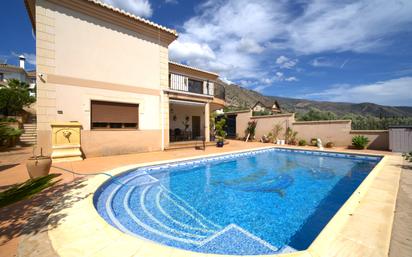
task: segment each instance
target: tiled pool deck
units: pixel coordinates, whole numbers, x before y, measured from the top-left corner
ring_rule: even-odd
[[[389,247],[392,225],[401,169],[402,157],[395,155],[386,155],[329,223],[309,248],[305,251],[279,255],[280,256],[387,256]],[[168,247],[152,242],[127,235],[122,233],[104,221],[96,211],[93,205],[93,192],[109,177],[101,176],[95,176],[83,181],[83,187],[71,190],[67,194],[80,199],[67,208],[61,208],[57,211],[52,213],[49,220],[59,219],[58,224],[50,225],[47,234],[47,242],[54,250],[53,254],[60,256],[140,256],[144,257],[157,256],[219,256],[219,255],[196,253]],[[147,162],[141,160],[139,164],[128,165],[110,170],[110,174],[117,174],[129,169],[150,164],[158,164],[170,161],[198,158],[204,152],[191,150],[196,153],[189,158],[190,154],[181,154],[186,158],[166,158],[162,161],[150,162],[152,158],[146,158]],[[31,244],[37,235],[33,235],[27,240],[23,240],[19,248],[19,255],[24,257],[26,253],[35,251],[39,244]],[[255,146],[270,146],[255,143],[246,145],[249,147],[236,147],[243,150],[232,152],[240,152]],[[76,171],[82,171],[81,164],[65,164],[67,169],[74,165]],[[208,156],[225,153],[221,151],[220,153],[212,152],[205,152]],[[106,166],[111,167],[115,165],[120,166],[118,162]],[[104,165],[95,161],[96,166]],[[233,147],[224,151],[237,149]],[[129,160],[125,163],[134,163]],[[103,157],[109,159],[115,157]]]

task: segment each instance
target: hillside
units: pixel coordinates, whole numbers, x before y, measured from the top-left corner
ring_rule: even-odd
[[[266,96],[252,90],[246,89],[236,85],[223,84],[226,91],[226,101],[229,106],[237,108],[246,108],[253,105],[258,101],[259,101],[270,107],[276,99],[284,111],[289,112],[294,112],[305,113],[311,108],[316,108],[325,111],[330,111],[340,116],[350,113],[367,116],[368,115],[378,117],[412,117],[412,107],[398,107],[386,106],[370,103],[358,103],[360,104],[350,103],[332,102],[318,101],[271,96]]]

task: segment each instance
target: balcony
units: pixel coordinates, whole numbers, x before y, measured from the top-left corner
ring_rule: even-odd
[[[189,78],[183,75],[171,73],[169,77],[169,85],[170,89],[178,91],[210,96],[213,96],[225,100],[225,90],[223,86],[213,82],[204,80],[198,80]]]

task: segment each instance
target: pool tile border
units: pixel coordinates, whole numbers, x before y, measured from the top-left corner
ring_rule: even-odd
[[[395,166],[402,161],[401,156],[384,156],[381,160],[362,183],[321,232],[307,250],[285,254],[263,255],[277,257],[294,257],[349,256],[386,256],[389,249],[389,244],[397,191],[399,184],[400,168]],[[74,196],[80,193],[88,196],[84,199],[75,203],[71,207],[52,214],[51,219],[55,215],[66,215],[60,225],[56,227],[49,226],[48,234],[53,247],[60,256],[133,256],[148,257],[152,256],[183,257],[201,257],[224,256],[226,255],[206,254],[188,251],[161,245],[143,238],[134,237],[121,232],[109,224],[99,215],[94,207],[93,200],[93,193],[110,178],[102,176],[97,176],[85,181],[85,187],[68,192]],[[370,205],[379,206],[383,201],[382,197],[376,197],[371,190],[380,190],[386,193],[390,208],[387,208],[386,219],[381,225],[385,227],[384,247],[378,248],[367,245],[359,238],[349,238],[342,232],[344,227],[356,229],[351,222],[352,217],[358,217],[357,211],[361,206]],[[233,154],[246,154],[251,151],[266,151],[275,148],[270,146],[219,154],[214,154],[156,162],[125,166],[111,170],[108,174],[115,175],[146,166],[152,166],[192,160],[193,163],[202,158],[214,157],[221,158]],[[388,189],[377,189],[376,182],[377,177],[389,180],[393,186]],[[350,156],[357,153],[347,153],[329,151],[313,151],[320,155],[336,154],[340,158],[341,154]],[[287,151],[308,152],[307,150],[276,147],[280,151]],[[371,154],[362,154],[362,156],[376,158],[381,157]],[[369,236],[376,236],[373,231],[365,232]]]

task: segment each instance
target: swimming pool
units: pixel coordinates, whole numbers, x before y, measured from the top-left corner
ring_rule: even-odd
[[[100,215],[109,223],[123,232],[170,246],[193,251],[208,253],[248,255],[269,254],[302,250],[306,249],[379,161],[382,157],[272,148],[263,150],[246,152],[140,168],[128,171],[104,183],[95,193],[94,204]]]

